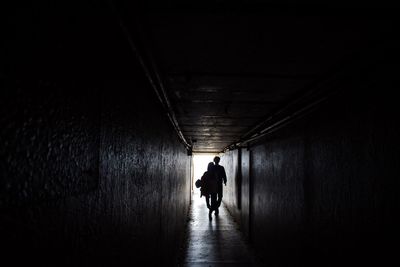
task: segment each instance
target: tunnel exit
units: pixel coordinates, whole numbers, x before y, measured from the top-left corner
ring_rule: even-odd
[[[194,154],[193,157],[193,184],[192,188],[194,188],[194,194],[198,194],[200,190],[196,188],[194,184],[197,180],[201,178],[201,177],[207,169],[207,166],[209,162],[213,162],[213,158],[218,155],[216,154]]]

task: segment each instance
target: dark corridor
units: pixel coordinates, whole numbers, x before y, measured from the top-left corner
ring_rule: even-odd
[[[315,1],[242,1],[212,0],[195,1],[191,4],[177,0],[166,1],[88,0],[55,1],[40,0],[32,2],[2,4],[2,25],[0,63],[0,266],[178,266],[187,235],[188,216],[194,192],[193,159],[194,154],[209,153],[220,156],[228,178],[222,202],[227,212],[220,215],[234,218],[244,239],[262,266],[361,266],[366,264],[393,265],[398,262],[399,216],[400,129],[398,124],[399,104],[398,100],[400,47],[398,10],[388,2],[328,1],[322,4]]]

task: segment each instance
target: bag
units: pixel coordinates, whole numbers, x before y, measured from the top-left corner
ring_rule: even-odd
[[[200,179],[199,179],[195,182],[195,186],[198,188],[200,188],[202,185],[202,183]]]

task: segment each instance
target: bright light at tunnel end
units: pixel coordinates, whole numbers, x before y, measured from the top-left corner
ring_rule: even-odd
[[[193,183],[198,179],[202,178],[201,177],[207,169],[209,162],[213,162],[213,160],[215,156],[220,156],[216,153],[214,154],[194,154],[193,157]],[[196,188],[198,190],[194,185],[193,187],[196,192]]]

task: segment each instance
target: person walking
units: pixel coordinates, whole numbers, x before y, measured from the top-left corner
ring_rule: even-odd
[[[223,196],[223,187],[222,183],[224,183],[226,187],[227,179],[225,170],[223,166],[219,165],[220,159],[220,157],[216,156],[213,161],[214,161],[215,165],[214,166],[214,170],[217,181],[217,197],[218,197],[215,211],[215,215],[218,215],[219,213],[219,208],[221,204]]]
[[[211,222],[212,218],[212,212],[218,208],[217,205],[217,193],[218,187],[217,178],[215,174],[214,167],[215,167],[213,161],[208,164],[207,170],[203,175],[201,178],[201,190],[200,188],[201,193],[200,197],[204,195],[206,199],[206,203],[207,207],[209,210],[209,219]],[[210,202],[210,197],[211,199],[211,205]]]

